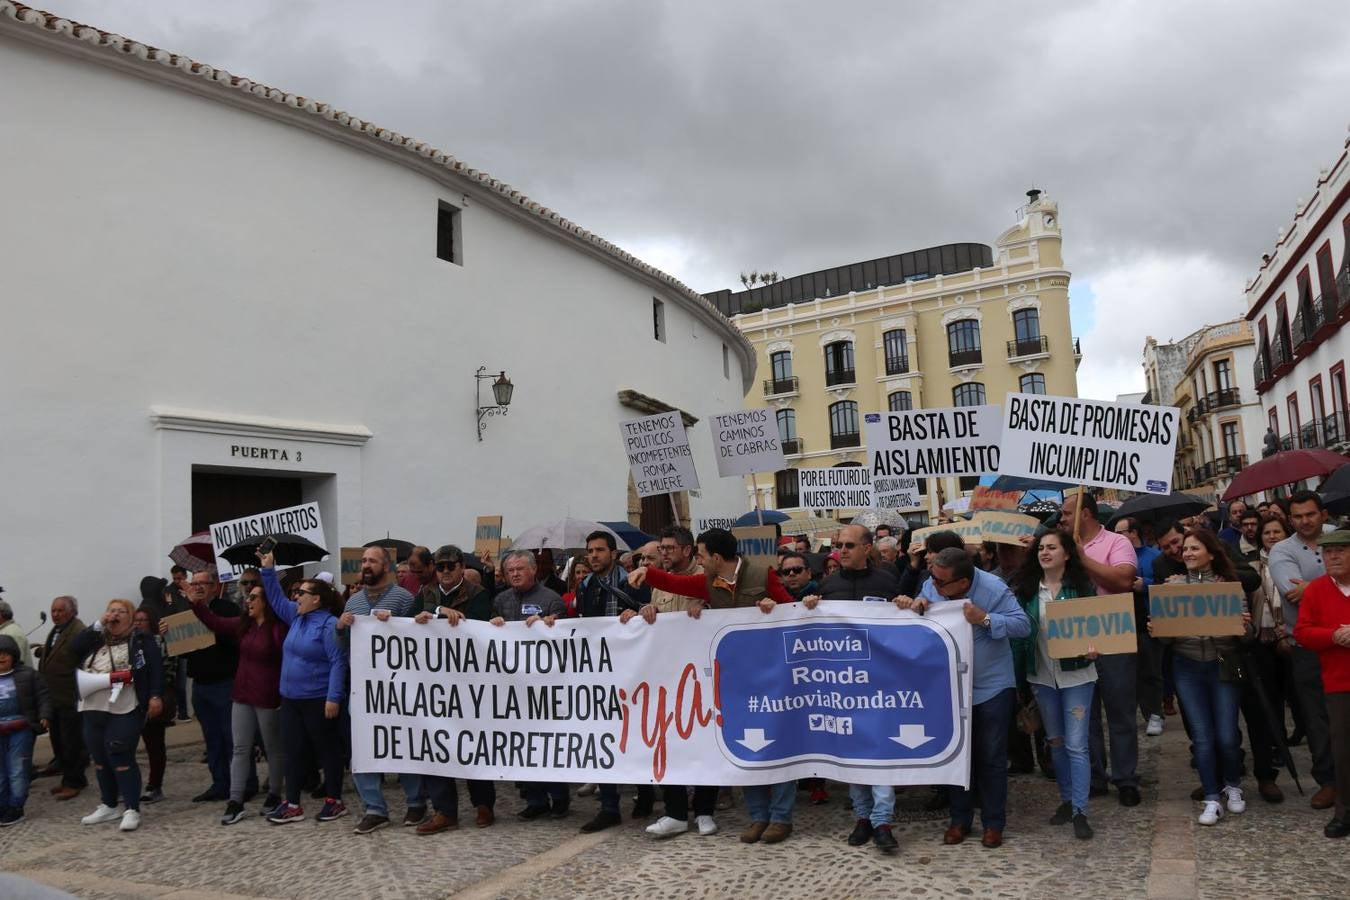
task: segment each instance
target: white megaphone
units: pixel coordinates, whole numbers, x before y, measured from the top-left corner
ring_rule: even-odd
[[[88,701],[91,696],[101,691],[110,691],[108,700],[110,704],[116,701],[124,685],[120,682],[113,682],[111,675],[106,673],[100,674],[88,672],[79,668],[76,672],[77,680],[77,689],[82,700]]]

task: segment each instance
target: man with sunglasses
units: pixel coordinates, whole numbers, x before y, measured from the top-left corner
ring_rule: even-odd
[[[983,846],[992,849],[1001,846],[1006,819],[1008,752],[1008,734],[1016,706],[1016,682],[1010,639],[1030,636],[1032,624],[1005,582],[992,574],[976,569],[971,554],[963,548],[947,548],[938,553],[929,566],[930,576],[918,599],[900,595],[894,601],[900,609],[910,609],[922,615],[930,605],[943,602],[962,603],[965,618],[973,627],[973,676],[971,755],[971,780],[976,790],[950,789],[950,824],[943,837],[943,844],[960,844],[973,827],[975,793],[980,795]]]
[[[819,594],[819,587],[813,577],[806,559],[802,554],[794,551],[780,554],[778,572],[780,580],[794,599],[800,600],[807,596]]]
[[[414,618],[417,623],[425,624],[433,619],[446,619],[453,627],[465,619],[487,622],[494,616],[492,597],[480,587],[464,578],[466,570],[463,551],[455,545],[443,545],[432,555],[435,583],[424,588],[418,596],[418,610]],[[458,791],[454,778],[440,776],[424,776],[424,784],[435,811],[415,827],[417,835],[430,835],[458,828]],[[494,782],[485,780],[466,780],[470,801],[476,809],[476,826],[480,828],[491,826],[495,819],[494,811],[496,795]]]

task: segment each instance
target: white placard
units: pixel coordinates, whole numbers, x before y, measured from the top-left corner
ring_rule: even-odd
[[[221,581],[232,581],[241,574],[245,566],[233,564],[223,558],[220,554],[229,547],[246,538],[259,535],[290,533],[303,537],[321,547],[326,547],[318,502],[311,502],[302,505],[275,510],[211,525],[209,529],[219,575]],[[277,569],[290,568],[278,564]]]
[[[920,478],[951,476],[977,476],[1000,471],[1000,451],[1001,413],[999,406],[986,405],[865,414],[863,426],[869,461],[869,467],[874,479],[889,476]]]
[[[621,432],[637,493],[641,497],[698,489],[699,484],[682,417],[677,410],[621,422]]]
[[[774,411],[767,408],[755,408],[714,415],[709,418],[719,475],[723,477],[747,475],[764,472],[776,472],[786,467],[782,450]]]
[[[696,537],[706,531],[715,528],[730,531],[734,526],[736,516],[706,516],[695,518],[692,531]]]
[[[920,494],[917,478],[905,476],[883,475],[872,480],[872,509],[898,509],[920,507]]]
[[[999,473],[1074,484],[1160,494],[1170,493],[1180,415],[1177,408],[1132,403],[1117,403],[1064,397],[1008,393]]]
[[[870,508],[872,503],[871,472],[864,466],[841,466],[837,467],[804,467],[798,469],[799,506],[808,509],[861,509]]]

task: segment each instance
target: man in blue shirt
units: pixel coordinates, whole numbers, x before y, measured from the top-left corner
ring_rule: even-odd
[[[982,844],[988,848],[1000,847],[1006,822],[1008,733],[1016,708],[1016,683],[1010,639],[1030,636],[1032,624],[1003,580],[975,568],[971,555],[963,548],[942,549],[930,564],[930,576],[917,599],[901,596],[895,598],[896,606],[922,613],[931,605],[943,602],[962,602],[965,617],[973,627],[973,668],[971,780],[981,799]],[[944,844],[960,844],[970,832],[974,817],[974,791],[952,788],[950,795],[950,824],[943,837]]]

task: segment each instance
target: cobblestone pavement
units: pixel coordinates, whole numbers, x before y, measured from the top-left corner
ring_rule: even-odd
[[[1212,898],[1346,897],[1350,891],[1350,843],[1326,840],[1320,833],[1330,814],[1312,810],[1282,775],[1288,798],[1283,805],[1267,805],[1249,791],[1250,809],[1209,829],[1196,825],[1184,734],[1174,717],[1162,738],[1140,737],[1144,804],[1127,810],[1113,796],[1093,800],[1094,841],[1076,842],[1068,828],[1045,824],[1058,799],[1053,784],[1038,774],[1011,779],[1010,820],[1003,849],[990,851],[973,841],[953,848],[940,845],[946,816],[922,810],[929,789],[909,788],[897,800],[899,852],[886,858],[871,847],[849,848],[842,840],[852,824],[840,785],[831,785],[831,804],[812,807],[799,794],[796,833],[784,844],[744,846],[737,839],[747,820],[740,808],[718,814],[719,834],[652,841],[632,822],[593,836],[577,831],[597,806],[593,798],[576,798],[564,821],[520,822],[513,815],[523,805],[508,784],[499,793],[498,825],[425,837],[395,825],[367,837],[352,834],[358,811],[334,823],[270,826],[257,816],[256,799],[245,822],[224,828],[216,822],[223,804],[194,805],[186,799],[206,786],[195,722],[172,729],[167,801],[144,808],[142,829],[124,836],[112,825],[82,827],[77,820],[98,802],[90,790],[68,803],[55,803],[48,794],[52,779],[36,781],[25,824],[0,831],[0,867],[87,898],[163,897],[177,899],[238,896],[284,898],[556,898],[577,896],[625,898],[972,897],[1033,898],[1074,896]],[[393,782],[385,787],[396,820],[403,814],[401,791]],[[1309,770],[1306,748],[1294,750],[1301,773]],[[49,758],[43,740],[36,759]],[[319,804],[306,801],[311,818]]]

